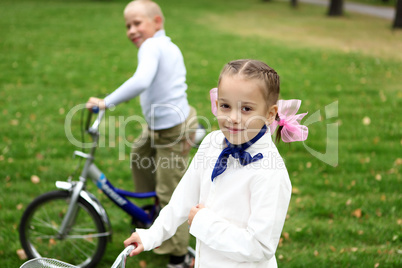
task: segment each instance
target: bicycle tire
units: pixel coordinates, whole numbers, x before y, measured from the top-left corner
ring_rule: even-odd
[[[30,259],[34,258],[47,257],[53,258],[84,268],[90,268],[95,267],[102,257],[106,248],[107,241],[106,230],[101,218],[92,206],[84,199],[79,196],[78,203],[78,212],[74,222],[68,229],[68,234],[62,239],[58,233],[58,229],[62,222],[64,215],[67,211],[70,199],[70,192],[61,190],[49,192],[39,196],[30,203],[24,213],[21,219],[19,228],[20,242],[27,255]]]

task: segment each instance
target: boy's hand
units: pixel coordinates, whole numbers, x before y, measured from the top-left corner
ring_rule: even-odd
[[[105,109],[106,107],[104,99],[102,99],[94,97],[90,97],[86,104],[86,108],[90,110],[94,107],[98,107],[100,109]]]
[[[191,226],[193,220],[195,216],[201,209],[205,208],[205,206],[201,204],[199,204],[191,208],[188,218],[188,224]]]
[[[142,243],[141,239],[137,233],[135,231],[129,238],[124,241],[124,246],[126,247],[130,245],[134,245],[136,248],[131,252],[129,256],[131,257],[139,254],[140,253],[144,251],[144,247]]]

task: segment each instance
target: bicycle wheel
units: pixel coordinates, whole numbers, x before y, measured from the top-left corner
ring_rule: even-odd
[[[24,250],[29,258],[50,257],[69,263],[79,267],[94,267],[101,259],[106,247],[107,239],[105,227],[101,218],[95,210],[87,201],[80,197],[78,200],[78,211],[75,219],[69,228],[66,235],[62,237],[58,231],[69,206],[70,198],[70,193],[67,191],[53,191],[44,194],[38,197],[28,206],[23,215],[19,227],[20,241]]]

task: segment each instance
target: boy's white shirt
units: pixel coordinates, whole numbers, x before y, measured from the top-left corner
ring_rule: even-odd
[[[181,51],[165,34],[165,30],[159,30],[152,38],[148,38],[140,47],[138,53],[138,65],[134,75],[113,92],[105,98],[106,107],[110,108],[112,106],[139,96],[143,114],[147,122],[151,129],[157,130],[170,128],[184,122],[189,114],[190,108],[187,99],[186,69]]]
[[[211,175],[217,159],[223,148],[224,134],[220,131],[214,131],[207,136],[200,146],[187,171],[174,192],[168,205],[163,209],[155,222],[150,229],[136,229],[146,250],[151,250],[173,235],[179,225],[186,222],[191,208],[199,203],[207,206],[198,212],[194,218],[189,232],[197,238],[196,253],[196,267],[277,267],[275,253],[280,237],[286,216],[291,194],[291,185],[287,170],[271,138],[269,131],[253,145],[246,150],[253,156],[259,153],[263,153],[263,159],[242,167],[237,159],[229,156],[227,169],[212,182]]]

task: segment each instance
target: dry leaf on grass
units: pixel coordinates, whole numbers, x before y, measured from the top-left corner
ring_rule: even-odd
[[[36,175],[32,175],[31,178],[31,182],[35,184],[38,184],[40,182],[40,178]]]
[[[142,268],[146,268],[147,266],[147,265],[146,261],[142,260],[140,261],[139,262],[139,266]]]
[[[22,249],[18,249],[16,252],[20,260],[26,260],[27,258],[27,256],[24,250]]]
[[[361,218],[362,214],[362,210],[360,208],[358,209],[357,209],[352,212],[352,216],[356,217],[357,218]]]
[[[371,121],[371,119],[370,118],[366,116],[367,117],[362,118],[364,119],[362,120],[364,125],[370,125]]]

